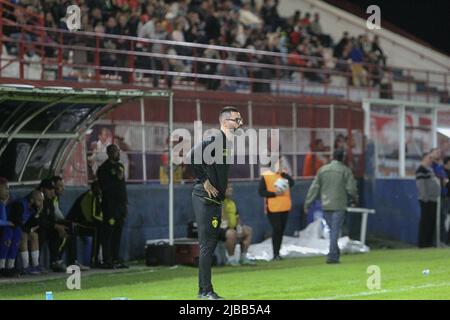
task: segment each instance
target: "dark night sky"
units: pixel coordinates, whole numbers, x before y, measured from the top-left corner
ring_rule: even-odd
[[[433,47],[450,56],[450,0],[346,0],[346,1],[358,6],[365,12],[369,5],[379,5],[381,12],[381,25],[383,28],[383,20],[388,21],[403,30],[428,43]]]

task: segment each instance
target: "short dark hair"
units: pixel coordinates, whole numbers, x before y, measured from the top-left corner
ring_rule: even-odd
[[[335,149],[333,153],[333,159],[341,162],[344,160],[345,152],[346,151],[342,148],[337,148],[339,149]]]
[[[448,163],[450,160],[450,156],[446,156],[443,161],[443,163],[444,165]]]
[[[221,111],[220,114],[231,112],[239,112],[237,108],[233,106],[228,106],[224,107]]]
[[[323,143],[323,140],[319,138],[317,139],[316,139],[312,142],[310,143],[310,147],[311,151],[316,151],[317,147],[320,143]]]
[[[0,185],[4,185],[8,184],[8,180],[4,177],[0,177]]]
[[[118,148],[115,144],[111,144],[109,145],[108,145],[106,149],[108,155],[114,148],[115,148],[119,149]]]
[[[55,175],[55,177],[54,175],[51,179],[54,184],[55,184],[59,181],[63,181],[62,177],[60,176]]]
[[[238,112],[239,112],[238,109],[232,106],[228,106],[224,107],[221,111],[219,115],[219,121],[222,121],[222,118],[225,113]]]
[[[40,190],[45,189],[55,189],[55,186],[53,180],[50,178],[46,178],[42,180],[39,186],[39,188]]]

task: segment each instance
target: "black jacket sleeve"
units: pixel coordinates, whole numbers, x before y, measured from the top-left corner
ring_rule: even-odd
[[[274,197],[276,197],[276,194],[273,192],[268,191],[266,185],[265,181],[263,177],[261,177],[261,179],[259,183],[259,187],[258,191],[260,196],[263,197],[269,198]]]
[[[124,214],[126,211],[126,206],[128,202],[126,183],[124,178],[118,178],[118,171],[120,170],[124,171],[124,167],[122,163],[119,162],[113,163],[108,160],[101,165],[97,171],[97,176],[100,188],[103,194],[103,199],[108,199],[108,202],[111,204],[120,206]]]
[[[188,152],[187,157],[192,168],[195,176],[197,179],[197,181],[201,183],[205,182],[208,178],[207,172],[204,164],[202,159],[203,157],[203,151],[206,146],[210,143],[210,140],[206,140],[199,143],[198,143]],[[201,163],[196,163],[195,158],[195,154],[199,153],[202,157],[196,161]]]
[[[289,187],[292,188],[294,186],[295,182],[292,177],[288,174],[284,172],[282,172],[281,175],[283,178],[287,179],[289,183]]]
[[[102,191],[103,192],[107,191],[109,186],[111,185],[109,179],[107,172],[107,167],[105,163],[103,163],[98,169],[96,174],[99,187]]]
[[[104,179],[103,172],[103,167],[101,164],[98,168],[96,173],[95,174],[100,189],[103,190]]]
[[[78,197],[73,205],[69,211],[68,215],[66,217],[67,220],[74,222],[81,222],[82,218],[81,203],[81,201],[86,194],[87,193],[84,193]]]

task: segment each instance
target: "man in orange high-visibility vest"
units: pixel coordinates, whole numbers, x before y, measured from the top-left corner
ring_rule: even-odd
[[[267,215],[273,230],[272,234],[273,254],[273,260],[281,260],[279,252],[281,247],[283,235],[291,206],[291,200],[290,189],[294,185],[294,181],[291,176],[286,173],[279,170],[276,172],[269,170],[263,173],[259,185],[259,195],[265,198],[265,206]],[[276,190],[275,182],[281,178],[287,179],[289,183],[289,188],[282,192]]]

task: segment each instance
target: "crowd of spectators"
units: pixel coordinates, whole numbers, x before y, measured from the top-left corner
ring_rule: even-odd
[[[125,38],[103,38],[97,45],[95,37],[80,36],[75,33],[65,33],[63,38],[64,44],[75,44],[93,47],[99,45],[103,49],[132,50],[138,53],[131,56],[114,52],[102,52],[98,61],[102,67],[101,74],[115,74],[125,82],[150,78],[153,82],[153,86],[158,87],[164,71],[187,72],[209,75],[217,75],[244,78],[239,80],[197,78],[209,89],[236,90],[250,85],[246,78],[264,79],[303,80],[325,83],[330,81],[330,74],[326,69],[336,69],[350,74],[349,83],[358,86],[376,85],[380,83],[386,58],[380,47],[377,35],[370,41],[367,35],[352,37],[346,32],[337,44],[322,28],[319,12],[312,13],[296,11],[292,16],[285,18],[278,14],[278,0],[265,0],[258,6],[256,0],[76,0],[77,5],[81,8],[81,30],[98,34],[119,35],[160,40],[170,40],[267,51],[276,55],[251,55],[240,52],[235,53],[215,50],[172,45],[133,43]],[[67,29],[65,22],[66,8],[75,1],[59,0],[14,0],[19,6],[6,18],[21,24],[36,24],[40,15],[46,27]],[[273,65],[278,64],[303,68],[282,69],[202,62],[194,63],[188,59],[176,59],[176,55],[189,56]],[[4,26],[4,34],[13,39],[23,38],[28,41],[40,41],[41,33],[21,32],[17,26]],[[95,64],[95,54],[91,52],[76,52],[76,57],[66,49],[63,56],[72,62]],[[47,57],[57,57],[58,48],[47,46],[36,53],[31,45],[27,50],[28,55],[43,54]],[[266,82],[251,82],[252,91],[270,91],[270,84]],[[56,33],[46,32],[44,41],[59,43],[61,39]],[[125,69],[118,72],[114,68],[127,68],[131,65],[138,70],[133,76]],[[17,53],[17,46],[10,42],[7,49],[12,54]],[[172,77],[165,77],[166,86],[172,87]],[[156,56],[143,55],[139,52],[150,52]],[[325,49],[333,54],[326,58]],[[160,54],[168,54],[171,58],[163,58]]]

